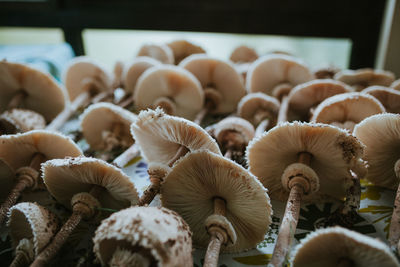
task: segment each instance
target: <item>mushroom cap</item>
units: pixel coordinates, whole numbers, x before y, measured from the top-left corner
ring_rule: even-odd
[[[31,110],[21,109],[14,108],[14,109],[4,111],[0,116],[0,127],[4,127],[4,128],[8,129],[7,132],[15,133],[20,132],[26,132],[31,130],[42,129],[46,128],[46,122],[44,117],[40,114]]]
[[[232,52],[230,56],[230,60],[233,62],[237,63],[252,62],[258,59],[258,57],[259,57],[257,53],[254,49],[247,46],[242,45],[235,48]]]
[[[63,75],[63,81],[67,89],[70,101],[72,101],[85,90],[89,89],[85,84],[86,79],[92,79],[101,84],[101,88],[95,88],[101,90],[110,90],[112,82],[112,76],[106,69],[103,65],[96,61],[85,56],[81,56],[75,58],[71,60],[67,66]]]
[[[15,94],[22,90],[26,95],[18,106],[20,108],[32,110],[40,114],[49,122],[59,114],[64,109],[67,100],[65,91],[62,86],[58,85],[56,81],[50,75],[25,65],[16,63],[5,62],[7,61],[0,61],[0,89],[0,113],[4,112],[7,108],[7,106]]]
[[[206,53],[206,52],[203,48],[192,43],[186,40],[176,40],[167,44],[172,50],[173,51],[174,59],[175,64],[179,64],[183,59],[193,54]]]
[[[94,243],[94,251],[101,264],[105,266],[109,263],[115,251],[118,247],[126,249],[130,251],[134,248],[144,249],[150,252],[151,256],[158,262],[157,266],[171,267],[180,266],[193,266],[192,252],[191,233],[188,226],[185,222],[177,213],[162,207],[131,207],[115,213],[103,221],[97,229],[93,239]]]
[[[205,226],[206,219],[214,213],[214,197],[224,198],[226,205],[226,217],[236,233],[237,239],[233,245],[224,247],[220,250],[227,252],[237,252],[253,248],[263,240],[271,222],[272,209],[267,191],[254,176],[241,166],[221,156],[208,151],[197,151],[188,154],[175,163],[171,171],[166,177],[161,190],[161,197],[162,205],[175,211],[183,217],[190,227],[193,233],[193,244],[198,247],[206,248],[210,239]]]
[[[58,133],[44,130],[34,130],[29,132],[12,135],[4,135],[0,136],[0,158],[3,158],[15,170],[21,167],[29,166],[32,158],[35,153],[41,153],[45,156],[47,160],[57,158],[74,157],[82,155],[81,149],[68,137]]]
[[[361,121],[365,118],[373,115],[385,112],[385,108],[377,99],[370,95],[362,93],[357,92],[347,93],[335,95],[326,99],[317,106],[310,121],[315,122],[330,124],[334,122],[342,122],[351,121],[355,123],[359,123]]]
[[[229,113],[234,111],[239,101],[247,93],[243,85],[243,77],[237,72],[235,68],[231,63],[217,59],[215,59],[205,54],[195,54],[184,59],[179,65],[192,73],[200,81],[202,88],[207,89],[209,86],[220,94],[220,100],[216,107],[211,113]]]
[[[400,90],[400,79],[398,79],[394,81],[390,86],[392,88],[396,90]]]
[[[33,243],[35,256],[37,256],[46,246],[57,232],[58,228],[58,221],[55,215],[45,208],[35,203],[23,202],[17,204],[10,208],[8,216],[8,224],[10,231],[11,241],[14,248],[18,245],[19,241],[25,238],[28,239],[32,239]]]
[[[307,65],[299,59],[292,56],[280,54],[269,54],[261,57],[254,62],[253,62],[248,71],[246,79],[246,87],[249,92],[262,92],[268,95],[273,95],[274,88],[280,84],[287,83],[291,84],[293,87],[299,84],[312,80],[314,77]]]
[[[259,112],[265,112],[270,114],[273,118],[275,120],[278,115],[280,104],[276,98],[272,97],[260,92],[256,93],[251,93],[243,97],[240,101],[238,105],[238,112],[239,116],[249,121],[256,127],[259,122],[256,121],[255,115]]]
[[[334,79],[341,81],[352,86],[362,85],[361,86],[362,89],[369,86],[376,85],[387,86],[388,88],[395,79],[395,78],[393,73],[389,71],[377,70],[366,68],[355,70],[342,70],[335,74]]]
[[[387,113],[385,114],[378,114],[367,118],[357,125],[356,126],[353,133],[366,146],[364,159],[368,162],[369,167],[367,176],[365,178],[377,185],[393,189],[397,189],[400,177],[396,177],[394,168],[396,161],[400,159],[400,114],[393,114]]]
[[[82,131],[83,135],[90,147],[96,150],[105,150],[107,145],[104,141],[104,132],[112,132],[117,123],[120,125],[117,138],[120,143],[125,145],[128,147],[132,145],[134,141],[130,133],[130,126],[136,118],[136,115],[120,107],[110,103],[97,103],[88,107],[80,117]]]
[[[370,86],[362,91],[362,93],[370,94],[380,101],[385,108],[387,112],[392,113],[400,113],[400,91],[388,87],[378,86]]]
[[[320,67],[320,68],[314,70],[314,75],[316,79],[333,79],[334,75],[338,72],[340,71],[340,69],[336,67],[331,65],[331,66]]]
[[[351,266],[376,266],[389,267],[400,266],[395,256],[393,255],[388,246],[379,240],[361,234],[341,227],[331,227],[333,228],[320,229],[306,236],[295,249],[293,259],[293,267],[315,267],[319,266],[332,267],[340,266],[338,264],[342,259],[346,259],[352,262]]]
[[[4,159],[0,158],[0,200],[2,204],[10,192],[14,184],[14,181],[15,175],[14,171]]]
[[[174,64],[174,55],[172,49],[166,45],[146,44],[141,47],[137,55],[138,57],[141,56],[145,56],[153,58],[165,64]]]
[[[83,192],[89,192],[92,188],[94,184],[105,188],[96,199],[101,203],[102,207],[114,209],[122,209],[138,203],[138,194],[134,185],[128,176],[123,173],[120,169],[99,159],[82,157],[75,158],[57,159],[50,160],[42,164],[42,177],[47,188],[51,195],[55,197],[57,201],[66,207],[71,209],[71,199],[75,194]]]
[[[180,67],[168,65],[162,65],[160,66],[155,66],[145,71],[138,80],[134,93],[135,104],[136,108],[140,110],[148,108],[157,108],[155,106],[157,99],[166,98],[172,101],[174,105],[175,114],[171,114],[189,119],[193,119],[203,106],[204,102],[204,93],[199,82],[193,74],[186,70]]]
[[[287,167],[293,163],[297,163],[299,153],[303,152],[307,152],[311,154],[312,158],[309,166],[313,169],[319,178],[320,188],[318,192],[304,196],[304,201],[321,201],[336,199],[343,200],[350,181],[352,177],[350,171],[362,156],[364,147],[357,139],[346,131],[333,126],[322,124],[294,122],[292,123],[283,123],[273,128],[259,137],[254,138],[248,145],[246,153],[249,169],[262,183],[269,190],[271,198],[286,201],[290,193],[283,188],[281,180],[282,175]]]
[[[161,64],[161,62],[157,60],[150,57],[142,56],[144,57],[136,57],[125,70],[123,74],[124,88],[127,93],[132,93],[134,92],[137,81],[144,71],[148,70],[147,69]]]
[[[238,133],[241,137],[244,144],[247,145],[250,140],[254,138],[255,132],[255,130],[252,124],[246,120],[238,117],[228,117],[218,122],[215,126],[215,136],[219,143],[221,144],[224,142],[224,138],[227,131],[229,132],[232,131]]]
[[[202,149],[208,150],[221,155],[218,145],[215,141],[205,130],[198,125],[190,121],[178,117],[170,116],[164,113],[161,108],[154,110],[141,111],[136,121],[131,126],[131,133],[137,143],[140,146],[141,154],[148,163],[158,162],[166,165],[175,156],[181,145],[186,147],[190,151]]]
[[[309,111],[312,107],[315,107],[324,100],[334,95],[350,92],[353,90],[349,86],[341,82],[330,79],[321,79],[317,80],[313,80],[302,84],[300,84],[293,88],[289,95],[289,109],[299,117],[308,121]]]

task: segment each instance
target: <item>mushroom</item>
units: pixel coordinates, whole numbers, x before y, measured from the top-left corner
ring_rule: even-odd
[[[243,97],[238,104],[238,115],[252,123],[254,127],[257,127],[255,131],[255,136],[259,136],[265,131],[274,126],[276,122],[277,117],[279,110],[279,106],[280,104],[278,100],[263,93],[260,92],[256,93],[251,93]]]
[[[16,255],[10,266],[14,267],[21,266],[28,266],[39,254],[43,250],[53,237],[57,231],[58,223],[56,216],[45,208],[35,203],[23,202],[11,207],[8,217],[8,226],[10,230],[11,242],[16,251]]]
[[[144,56],[150,57],[155,59],[165,64],[174,64],[174,55],[172,50],[169,46],[165,45],[147,44],[141,47],[137,55],[137,57]]]
[[[389,242],[392,248],[395,249],[400,238],[400,192],[399,188],[400,170],[400,115],[387,113],[372,116],[367,118],[357,125],[354,130],[354,135],[362,142],[366,145],[365,155],[365,159],[368,163],[369,167],[367,176],[365,178],[376,185],[397,190],[393,213],[390,226],[389,235]]]
[[[159,105],[167,114],[183,117],[187,119],[193,119],[203,106],[204,100],[204,93],[198,80],[188,71],[180,67],[167,65],[162,65],[150,68],[143,73],[138,80],[134,93],[135,105],[137,110],[140,110],[148,108],[155,108]]]
[[[175,65],[177,65],[185,58],[193,54],[199,54],[206,53],[206,52],[203,48],[192,43],[186,40],[176,40],[167,44],[169,48],[171,48],[173,52]]]
[[[0,210],[0,225],[3,223],[11,206],[13,206],[23,191],[29,189],[33,190],[41,183],[39,178],[40,164],[47,160],[55,158],[63,158],[69,156],[77,156],[82,155],[82,152],[76,144],[69,138],[59,134],[43,130],[35,130],[26,133],[13,135],[6,135],[0,136],[0,158],[7,162],[12,169],[16,172],[15,182],[13,188],[9,193],[7,198],[2,204]]]
[[[112,85],[111,76],[101,64],[87,57],[84,56],[78,57],[70,61],[63,76],[63,81],[68,91],[69,98],[73,102],[59,114],[46,129],[51,130],[58,130],[79,108],[87,106],[89,103],[90,99],[100,94],[106,95],[110,93],[112,89]]]
[[[372,266],[393,267],[400,266],[396,258],[391,252],[387,245],[381,241],[341,227],[331,227],[333,228],[320,229],[310,234],[305,238],[301,240],[301,243],[296,247],[293,258],[293,267],[314,267],[321,266],[332,267]]]
[[[400,79],[396,80],[389,86],[392,88],[396,90],[400,90]]]
[[[178,214],[165,208],[157,207],[131,207],[115,213],[103,221],[96,231],[94,238],[94,251],[102,266],[161,266],[165,267],[186,266],[193,266],[192,251],[191,233],[187,224]]]
[[[15,109],[8,110],[0,114],[0,134],[13,134],[21,132],[27,132],[31,130],[38,130],[46,128],[46,122],[43,116],[37,113],[30,110],[13,108]]]
[[[317,80],[313,80],[302,84],[300,84],[293,88],[288,97],[289,107],[289,115],[290,120],[297,120],[308,121],[310,118],[315,108],[324,100],[334,95],[351,92],[351,88],[347,85],[341,82],[329,79],[321,79]]]
[[[366,68],[362,69],[354,70],[343,70],[335,74],[334,79],[341,81],[352,86],[356,91],[360,91],[367,87],[374,85],[390,86],[395,79],[394,75],[392,72],[380,70],[377,70]]]
[[[161,200],[163,206],[175,211],[183,217],[193,232],[193,243],[195,247],[207,248],[204,265],[208,267],[217,265],[220,250],[227,252],[238,252],[254,248],[264,237],[271,221],[272,210],[267,191],[256,178],[241,166],[221,156],[208,151],[195,151],[188,154],[174,164],[173,168],[166,178],[161,189]]]
[[[362,93],[370,94],[380,101],[385,108],[387,112],[392,113],[400,113],[400,91],[388,87],[378,86],[370,86],[363,90]]]
[[[352,132],[355,125],[367,117],[377,114],[385,112],[385,108],[377,99],[370,95],[362,93],[355,92],[351,93],[346,93],[333,96],[326,99],[317,106],[310,121],[314,122],[330,124],[348,130]]]
[[[252,140],[248,146],[246,153],[249,169],[262,183],[269,191],[271,198],[283,201],[288,200],[271,261],[274,266],[282,266],[291,246],[299,216],[301,200],[309,202],[318,202],[330,200],[343,200],[346,194],[346,189],[352,185],[352,176],[350,170],[357,165],[363,154],[363,145],[353,136],[346,131],[330,125],[294,122],[280,124],[262,135]]]
[[[340,69],[334,66],[328,66],[326,67],[321,67],[317,69],[314,71],[314,75],[316,79],[333,79],[335,74],[340,71]]]
[[[258,59],[258,57],[259,57],[257,53],[254,49],[247,46],[242,45],[235,48],[232,52],[230,56],[230,60],[235,63],[249,63],[254,61]]]
[[[280,99],[281,103],[278,118],[278,123],[287,121],[288,99],[288,95],[294,86],[314,79],[314,76],[307,66],[301,61],[295,57],[281,54],[270,54],[259,58],[251,65],[247,75],[246,83],[246,87],[249,92],[262,92]]]
[[[13,186],[14,181],[15,177],[15,173],[14,171],[8,163],[2,158],[0,158],[0,201],[3,202],[12,188]]]
[[[195,55],[192,55],[184,59],[179,65],[192,73],[200,82],[205,94],[205,102],[202,110],[196,116],[195,122],[200,125],[204,118],[208,113],[217,114],[225,114],[235,111],[237,104],[246,93],[246,92],[243,86],[242,78],[232,65],[228,62],[216,59],[204,54],[199,54]]]
[[[133,184],[128,177],[118,168],[98,159],[81,157],[76,158],[56,159],[47,161],[42,166],[42,177],[50,194],[60,203],[66,207],[72,210],[72,214],[62,227],[48,246],[40,253],[31,266],[34,267],[46,265],[57,253],[72,232],[82,219],[93,220],[98,213],[100,207],[115,209],[122,209],[137,204],[138,198],[138,194]]]

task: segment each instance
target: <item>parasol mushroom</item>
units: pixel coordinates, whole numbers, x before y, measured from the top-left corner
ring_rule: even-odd
[[[103,221],[96,231],[94,238],[94,251],[102,266],[161,266],[165,267],[186,266],[193,266],[192,251],[191,233],[188,226],[182,218],[174,212],[165,208],[157,207],[131,207],[113,214],[108,218]]]
[[[390,86],[392,88],[396,90],[400,90],[400,79],[398,79],[394,81]]]
[[[301,240],[301,243],[296,247],[293,258],[293,267],[317,267],[321,266],[332,267],[371,266],[394,267],[400,266],[396,258],[391,252],[387,245],[381,241],[341,227],[331,227],[333,228],[320,229],[310,234],[305,238]]]
[[[352,176],[350,170],[357,165],[363,154],[363,145],[346,131],[329,125],[308,123],[293,122],[280,124],[259,137],[252,140],[248,146],[246,153],[249,169],[262,183],[269,191],[271,198],[283,201],[287,200],[286,208],[271,261],[274,266],[282,266],[291,246],[299,215],[300,205],[303,200],[309,202],[318,202],[330,200],[343,200],[346,194],[346,189],[352,185]]]
[[[50,193],[59,203],[72,210],[72,214],[56,235],[50,244],[40,253],[31,266],[34,267],[46,265],[57,253],[72,232],[82,219],[91,220],[97,215],[100,207],[108,208],[117,210],[137,204],[138,196],[136,189],[128,177],[118,168],[98,159],[81,157],[76,158],[56,159],[47,161],[42,166],[42,177],[47,188]]]
[[[0,225],[4,222],[9,208],[14,205],[23,191],[27,189],[35,189],[41,183],[39,178],[40,164],[47,160],[57,158],[63,158],[69,156],[77,156],[82,155],[82,152],[76,144],[69,138],[59,134],[42,130],[36,130],[25,133],[13,135],[6,135],[0,136],[0,158],[6,161],[9,165],[16,173],[13,189],[9,193],[7,198],[2,204],[0,210]]]
[[[169,46],[165,45],[147,44],[141,47],[137,55],[137,57],[144,56],[150,57],[155,59],[165,64],[174,64],[174,55],[172,50]]]
[[[208,113],[217,114],[225,114],[235,111],[237,104],[246,93],[246,92],[243,86],[242,78],[232,65],[228,62],[216,59],[204,54],[198,54],[196,55],[192,55],[184,59],[179,65],[192,73],[200,82],[205,94],[205,102],[202,106],[203,108],[196,116],[195,122],[200,125],[204,118]]]
[[[232,52],[229,59],[233,62],[236,63],[249,63],[254,61],[258,59],[258,57],[259,57],[257,53],[254,49],[247,46],[242,45],[235,48]]]
[[[168,114],[182,117],[188,119],[193,119],[203,106],[204,100],[204,93],[198,80],[188,71],[178,66],[162,65],[150,68],[143,73],[138,80],[134,93],[135,105],[137,110],[160,107]]]
[[[171,171],[166,178],[161,189],[161,197],[162,205],[177,212],[188,224],[193,232],[193,243],[195,247],[207,248],[204,265],[208,267],[217,265],[220,250],[227,252],[239,252],[253,248],[263,239],[271,221],[272,211],[267,191],[256,178],[241,166],[221,156],[208,151],[196,151],[188,154],[175,163]]]
[[[375,114],[384,113],[386,108],[373,96],[367,94],[356,92],[351,93],[346,93],[333,96],[326,99],[317,106],[310,121],[314,122],[330,124],[348,130],[352,132],[355,125],[364,119]]]
[[[316,79],[333,79],[335,74],[340,71],[340,69],[334,66],[328,66],[326,67],[321,67],[315,70],[314,71],[314,75]]]
[[[368,87],[373,85],[390,86],[395,79],[394,74],[389,71],[377,70],[366,68],[362,69],[354,70],[342,70],[335,74],[334,79],[343,82],[352,86],[355,91],[360,91]]]
[[[57,231],[58,225],[58,221],[55,215],[43,207],[35,203],[23,202],[11,207],[8,218],[8,226],[10,230],[11,242],[16,251],[16,255],[10,266],[14,267],[23,266],[28,266],[39,254],[51,240]]]
[[[30,110],[13,108],[15,109],[8,110],[0,114],[0,134],[15,134],[21,132],[27,132],[33,130],[38,130],[46,128],[46,122],[43,116],[37,113]]]
[[[378,86],[370,86],[363,90],[362,93],[370,94],[380,101],[385,108],[387,113],[400,113],[400,91],[388,87]]]
[[[175,41],[168,43],[168,47],[172,49],[174,57],[174,61],[175,65],[177,65],[185,58],[193,54],[202,54],[207,52],[203,49],[203,48],[192,43],[186,40],[175,40]]]

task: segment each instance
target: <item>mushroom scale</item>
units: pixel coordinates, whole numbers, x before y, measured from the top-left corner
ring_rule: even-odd
[[[380,101],[383,105],[388,113],[400,113],[400,91],[388,87],[378,86],[370,86],[363,90],[362,93],[370,94]]]
[[[362,69],[354,70],[342,70],[335,74],[334,79],[343,82],[352,86],[356,91],[360,91],[369,86],[376,85],[387,86],[391,85],[395,78],[393,73],[389,71],[377,70],[366,68]]]

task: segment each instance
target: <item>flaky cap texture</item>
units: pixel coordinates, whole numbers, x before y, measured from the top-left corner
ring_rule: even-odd
[[[108,218],[103,221],[96,231],[94,239],[94,251],[103,266],[108,264],[114,253],[118,247],[134,252],[131,248],[144,249],[150,252],[151,256],[157,261],[157,266],[171,267],[180,266],[193,266],[192,253],[191,233],[188,226],[182,218],[175,212],[165,208],[157,207],[131,207],[113,214]]]
[[[400,114],[393,114],[387,113],[385,114],[379,114],[367,118],[357,125],[354,130],[354,134],[360,141],[364,143],[366,147],[365,152],[365,159],[368,163],[369,167],[367,176],[365,178],[377,185],[393,189],[397,189],[400,177],[396,177],[394,169],[396,161],[400,159]]]
[[[137,204],[138,200],[138,194],[134,185],[128,176],[123,173],[120,169],[99,159],[82,157],[71,158],[50,160],[42,164],[42,177],[49,192],[62,204],[66,207],[71,208],[71,199],[75,194],[83,192],[89,192],[95,184],[104,188],[97,199],[103,208],[120,209]]]
[[[137,55],[138,57],[141,56],[145,56],[153,58],[165,64],[174,64],[174,56],[173,52],[170,47],[166,45],[148,44],[144,44],[140,49]]]
[[[335,74],[334,79],[341,81],[354,87],[358,91],[360,91],[366,87],[374,85],[389,86],[391,85],[395,78],[393,73],[389,71],[377,70],[366,68],[362,69],[354,70],[343,70]]]
[[[392,113],[400,113],[400,91],[388,87],[378,86],[371,86],[361,91],[364,93],[369,94],[373,96],[380,101],[385,108],[387,112]]]
[[[353,136],[346,131],[333,126],[322,124],[293,122],[280,124],[262,135],[253,139],[248,145],[246,153],[249,169],[262,183],[267,188],[272,199],[277,199],[283,201],[287,200],[289,192],[283,188],[281,181],[282,175],[287,167],[293,163],[298,162],[299,153],[306,152],[312,155],[310,166],[319,177],[320,188],[318,192],[313,194],[305,195],[303,200],[308,202],[323,201],[333,199],[343,199],[352,177],[350,170],[363,155],[364,146]]]
[[[37,256],[46,246],[57,232],[58,228],[58,221],[55,215],[45,208],[35,203],[23,202],[11,207],[8,216],[8,226],[10,230],[12,245],[15,249],[21,239],[32,239],[35,256]]]
[[[193,54],[206,53],[206,51],[201,47],[193,43],[186,40],[176,40],[167,44],[172,50],[173,51],[174,59],[175,64],[179,64],[183,59]]]
[[[24,132],[31,131],[29,130],[44,129],[46,126],[46,122],[44,117],[40,114],[31,110],[15,108],[14,109],[8,110],[4,112],[0,115],[0,127],[4,127],[7,132],[11,130],[11,133]]]
[[[255,93],[250,93],[243,97],[238,104],[238,112],[239,116],[249,121],[255,126],[259,123],[254,116],[259,112],[264,112],[274,120],[275,120],[278,114],[280,105],[279,101],[275,98],[260,92]]]
[[[296,248],[294,252],[293,263],[294,267],[318,267],[322,266],[329,267],[337,267],[341,259],[346,259],[350,261],[352,266],[372,266],[393,267],[400,266],[395,256],[393,255],[388,246],[381,241],[341,227],[334,227],[332,228],[320,229],[310,234],[305,238],[301,240],[301,242]]]
[[[193,232],[193,246],[206,248],[210,239],[205,227],[206,220],[214,213],[214,197],[224,198],[226,205],[226,218],[232,225],[237,237],[236,243],[230,246],[222,247],[222,251],[229,252],[237,252],[253,248],[262,241],[271,221],[272,211],[267,191],[256,178],[241,166],[221,156],[208,151],[197,151],[186,155],[176,163],[166,178],[161,189],[161,197],[162,205],[177,212],[188,224]]]
[[[4,201],[10,192],[14,184],[15,174],[14,170],[11,167],[3,158],[0,158],[0,199],[1,203]]]

